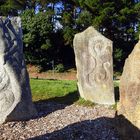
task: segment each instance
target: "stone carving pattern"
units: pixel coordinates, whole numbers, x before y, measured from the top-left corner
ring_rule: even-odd
[[[94,38],[96,39],[92,39],[89,41],[87,53],[83,53],[83,59],[86,59],[87,61],[82,61],[86,63],[87,64],[83,64],[83,66],[84,72],[88,72],[85,75],[86,79],[86,82],[88,86],[95,86],[99,83],[101,84],[108,80],[110,77],[109,78],[110,73],[109,69],[110,69],[111,62],[111,58],[108,56],[111,56],[112,49],[110,45],[104,45],[104,42],[101,40]],[[89,62],[90,59],[91,62]],[[88,58],[90,57],[91,59]]]
[[[9,76],[4,66],[5,66],[7,62],[8,64],[13,66],[14,67],[18,68],[18,67],[20,64],[22,68],[24,65],[22,57],[22,39],[22,35],[21,31],[20,26],[15,26],[17,25],[19,21],[18,18],[14,20],[6,19],[4,20],[0,19],[0,60],[4,60],[0,62],[0,113],[7,111],[12,105],[14,103],[15,97],[13,91],[12,93],[11,82]],[[12,25],[12,23],[10,22],[17,22],[17,23]]]

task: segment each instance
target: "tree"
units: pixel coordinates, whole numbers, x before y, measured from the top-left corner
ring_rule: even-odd
[[[44,12],[40,12],[37,14],[35,14],[34,10],[27,10],[23,12],[21,18],[22,16],[22,22],[23,32],[24,34],[23,39],[25,46],[25,50],[28,57],[26,57],[28,62],[31,62],[35,64],[40,64],[47,63],[47,50],[51,47],[51,42],[50,37],[52,32],[51,17],[51,13],[48,12],[50,11]],[[45,60],[46,62],[44,62]]]
[[[69,48],[73,46],[73,39],[75,34],[84,30],[88,27],[92,25],[100,32],[108,38],[112,40],[114,44],[114,65],[115,70],[122,70],[119,68],[122,68],[124,61],[133,48],[134,45],[138,39],[138,35],[140,31],[140,0],[116,0],[112,1],[106,0],[71,0],[67,1],[63,0],[11,0],[0,0],[0,10],[3,15],[7,13],[17,14],[19,10],[23,12],[22,17],[24,36],[24,42],[26,46],[26,53],[33,53],[32,57],[36,57],[36,60],[45,62],[46,58],[48,60],[45,54],[45,52],[50,59],[55,59],[56,63],[63,62],[64,59],[67,59],[67,56],[63,55],[65,48]],[[57,27],[59,25],[55,23],[59,23],[62,27],[61,28]]]
[[[1,0],[0,3],[0,15],[6,15],[6,16],[10,14],[11,15],[17,15],[18,14],[18,10],[25,9],[26,5],[26,0]]]
[[[137,40],[136,35],[136,27],[138,23],[138,17],[137,19],[139,4],[134,0],[116,0],[112,1],[106,0],[77,0],[79,1],[73,0],[73,2],[75,2],[77,9],[76,19],[73,20],[73,17],[70,12],[68,12],[69,20],[66,20],[71,24],[67,25],[63,24],[64,28],[67,27],[67,31],[66,33],[71,29],[70,33],[74,32],[75,33],[81,31],[82,31],[89,26],[92,25],[100,32],[108,38],[112,40],[114,44],[114,56],[115,70],[123,70],[121,69],[124,63],[124,61],[133,48],[134,45]],[[66,34],[68,39],[73,35],[70,34]],[[70,11],[74,11],[72,7]],[[135,7],[137,7],[137,11],[136,9]],[[68,28],[71,27],[70,29]],[[65,38],[65,33],[64,36]]]
[[[137,13],[137,22],[136,29],[138,32],[136,34],[136,39],[140,38],[139,37],[140,31],[140,0],[137,0],[137,4],[135,6],[135,10]]]

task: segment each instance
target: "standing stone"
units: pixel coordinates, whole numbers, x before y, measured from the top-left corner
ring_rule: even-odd
[[[132,52],[126,60],[125,63],[122,75],[120,81],[120,102],[118,106],[118,113],[123,115],[133,124],[139,128],[140,128],[140,41],[139,41],[134,48]]]
[[[74,49],[76,62],[77,72],[78,86],[81,97],[85,99],[85,100],[89,100],[95,103],[111,105],[115,103],[114,98],[113,74],[112,53],[112,41],[111,41],[102,35],[92,27],[87,28],[84,32],[76,34],[74,40]]]
[[[21,19],[18,17],[14,17],[10,19],[2,17],[0,17],[0,124],[6,122],[4,121],[22,120],[26,120],[36,115],[36,111],[33,105],[31,97],[31,93],[29,81],[29,77],[27,72],[25,63],[23,55],[23,47],[22,36],[21,23]]]

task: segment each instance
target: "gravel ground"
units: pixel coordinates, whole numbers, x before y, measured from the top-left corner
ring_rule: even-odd
[[[41,103],[37,102],[36,105],[39,115],[36,119],[28,120],[30,121],[16,122],[9,122],[0,126],[0,139],[3,140],[119,140],[119,136],[116,129],[113,124],[114,124],[114,120],[115,112],[114,110],[109,108],[110,107],[100,106],[96,105],[95,107],[86,107],[80,106],[73,104],[68,106],[60,104],[53,102],[45,102]]]

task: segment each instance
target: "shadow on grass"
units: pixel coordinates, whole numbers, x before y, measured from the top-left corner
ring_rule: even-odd
[[[78,99],[80,99],[80,95],[79,95],[78,91],[73,91],[75,92],[70,92],[70,93],[64,96],[51,98],[50,99],[42,100],[41,100],[34,102],[36,108],[39,114],[38,118],[39,117],[43,117],[46,116],[51,113],[58,110],[63,109],[67,106],[71,105],[76,102],[78,101],[82,101]],[[119,99],[119,87],[115,87],[115,101],[118,101]],[[91,104],[91,102],[86,101],[86,105],[88,103],[90,106]]]
[[[122,115],[117,116],[116,114],[115,118],[111,118],[103,117],[92,120],[87,120],[71,124],[67,126],[62,129],[55,131],[51,133],[47,133],[43,135],[38,136],[33,138],[27,139],[30,140],[105,140],[103,139],[108,140],[112,139],[117,140],[139,140],[140,136],[140,130],[136,127],[130,122]]]
[[[55,81],[59,79],[53,78],[55,79],[49,78],[51,79],[47,78],[41,78],[37,76],[36,78],[32,78],[30,79],[37,80],[46,80]]]
[[[39,116],[37,117],[43,117],[47,115],[48,115],[48,114],[61,109],[64,109],[66,106],[71,105],[75,102],[79,100],[79,95],[77,91],[73,91],[75,92],[72,92],[64,96],[60,97],[56,97],[44,100],[41,100],[34,102],[36,108],[39,114],[38,114]]]
[[[78,100],[79,100],[79,96],[80,97],[78,93],[78,91],[73,91],[75,92],[71,92],[65,96],[52,98],[48,99],[47,101],[55,102],[67,105],[71,105],[72,104]]]

